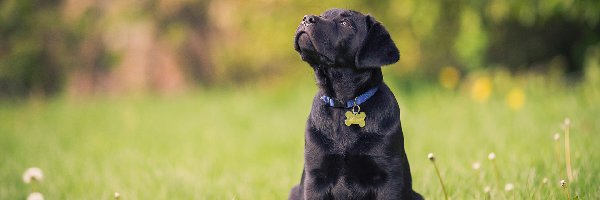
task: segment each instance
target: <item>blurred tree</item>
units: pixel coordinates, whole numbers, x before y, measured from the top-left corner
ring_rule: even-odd
[[[565,1],[559,0],[537,1],[526,1],[510,2],[494,0],[489,2],[487,12],[481,13],[488,30],[489,45],[484,55],[488,65],[500,64],[513,70],[528,70],[533,69],[545,71],[553,70],[552,67],[561,67],[566,74],[572,77],[580,77],[583,72],[585,53],[588,48],[600,42],[600,1],[588,0]]]
[[[442,67],[450,66],[461,74],[497,66],[509,68],[513,71],[558,68],[574,74],[582,74],[585,57],[597,55],[586,53],[591,46],[600,44],[600,0],[537,0],[515,1],[496,0],[480,1],[472,0],[446,1],[426,0],[384,1],[334,0],[321,2],[285,0],[56,0],[5,0],[0,3],[0,96],[56,93],[66,86],[66,91],[75,94],[147,91],[170,92],[185,87],[189,82],[197,84],[241,84],[245,82],[289,75],[305,66],[292,47],[293,33],[304,14],[320,14],[331,7],[352,9],[371,14],[386,26],[401,50],[401,59],[397,67],[391,67],[392,76],[402,76],[399,80],[420,79],[435,82]]]
[[[149,12],[150,16],[156,23],[159,31],[158,34],[172,45],[179,56],[184,71],[188,72],[189,78],[199,83],[209,83],[214,81],[214,70],[211,63],[209,38],[211,33],[208,18],[208,7],[209,1],[184,1],[152,0],[147,3]]]
[[[70,33],[61,21],[58,11],[59,1],[29,0],[9,0],[0,2],[0,39],[0,74],[0,96],[37,94],[46,95],[59,91],[64,82],[65,74],[65,67],[68,62],[67,58],[72,52],[70,47],[69,38]]]
[[[89,94],[100,90],[104,90],[106,85],[106,79],[109,75],[113,65],[118,62],[119,56],[109,50],[103,40],[101,27],[98,26],[102,21],[104,14],[101,6],[90,1],[84,2],[65,1],[63,8],[64,22],[69,26],[71,31],[74,35],[72,41],[75,51],[70,64],[67,68],[67,76],[69,76],[68,90],[72,92],[76,90],[78,94]],[[73,8],[72,5],[78,5]]]

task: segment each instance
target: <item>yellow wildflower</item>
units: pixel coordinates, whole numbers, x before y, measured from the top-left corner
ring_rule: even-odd
[[[459,81],[460,75],[460,74],[459,70],[454,67],[450,66],[446,66],[440,70],[439,77],[439,81],[442,86],[447,89],[454,89],[457,85]]]
[[[473,99],[479,102],[483,102],[487,101],[487,100],[491,94],[492,90],[492,83],[489,77],[485,76],[484,76],[477,78],[474,82],[471,89],[471,95]]]
[[[506,102],[509,107],[514,110],[520,110],[524,104],[525,100],[525,96],[523,90],[520,88],[516,87],[511,89],[506,98]]]

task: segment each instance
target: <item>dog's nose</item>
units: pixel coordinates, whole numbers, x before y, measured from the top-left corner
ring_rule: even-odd
[[[306,24],[312,24],[316,22],[316,16],[312,15],[305,15],[303,18],[303,23]]]

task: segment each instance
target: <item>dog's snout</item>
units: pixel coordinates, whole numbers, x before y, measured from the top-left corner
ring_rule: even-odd
[[[305,24],[314,24],[316,21],[316,16],[312,15],[305,15],[303,18],[302,23]]]

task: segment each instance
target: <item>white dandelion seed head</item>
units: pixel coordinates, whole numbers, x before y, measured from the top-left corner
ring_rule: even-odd
[[[555,133],[553,136],[553,138],[556,142],[557,141],[560,139],[560,134],[559,133]]]
[[[428,159],[432,161],[436,160],[435,159],[434,154],[433,153],[429,153],[428,155]]]
[[[484,189],[484,193],[489,193],[491,191],[491,187],[489,186],[485,186]]]
[[[37,192],[32,192],[34,193],[29,194],[27,198],[27,200],[44,200],[44,198],[42,194]]]
[[[24,172],[23,176],[23,180],[25,183],[29,183],[33,180],[38,181],[42,181],[43,179],[43,174],[41,169],[36,167],[31,167]]]
[[[496,156],[494,152],[490,152],[492,153],[489,153],[488,158],[489,160],[493,160],[497,157]]]
[[[120,193],[116,192],[114,194],[114,198],[117,199],[121,198],[120,197]]]
[[[511,183],[507,183],[505,186],[505,191],[507,191],[508,192],[513,190],[514,189],[514,185]]]
[[[567,183],[566,182],[565,180],[561,180],[560,183],[561,187],[565,188]]]
[[[567,117],[567,118],[564,119],[564,124],[565,126],[569,126],[571,122],[570,120],[571,119]]]
[[[474,162],[472,165],[472,168],[475,170],[479,170],[481,166],[482,165],[478,162]]]
[[[544,177],[542,181],[543,184],[547,184],[548,182],[548,178]]]

